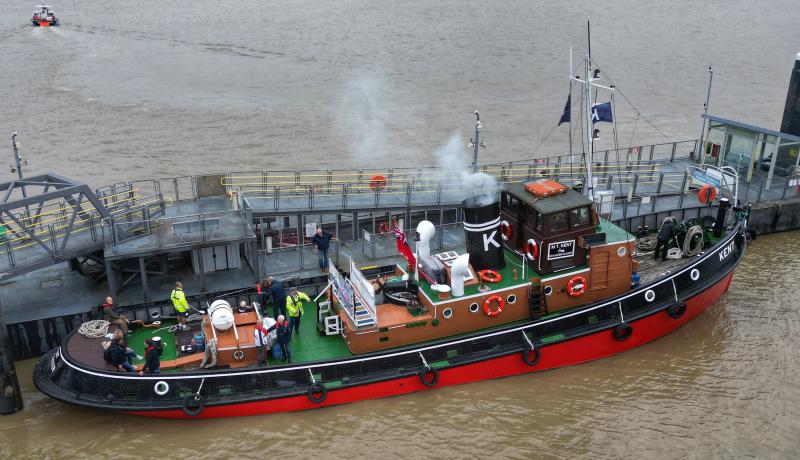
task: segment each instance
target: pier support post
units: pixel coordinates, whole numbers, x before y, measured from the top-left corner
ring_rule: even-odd
[[[23,402],[16,372],[11,348],[6,325],[3,319],[2,308],[0,304],[0,414],[7,415],[17,412],[23,408]]]
[[[790,78],[781,127],[781,131],[787,133],[795,135],[800,135],[800,54],[798,52]]]

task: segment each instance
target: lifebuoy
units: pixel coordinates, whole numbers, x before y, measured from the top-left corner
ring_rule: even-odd
[[[711,185],[707,184],[701,187],[698,192],[698,199],[701,203],[706,204],[713,202],[716,198],[717,193],[716,188]]]
[[[493,283],[497,283],[502,280],[502,276],[496,271],[487,269],[488,270],[483,270],[479,271],[479,275],[481,279],[486,282]]]
[[[679,302],[668,306],[667,313],[671,318],[676,319],[680,318],[685,312],[687,307],[684,302]]]
[[[522,358],[524,362],[528,365],[532,367],[536,365],[539,361],[541,357],[541,354],[538,348],[529,349],[522,350]],[[533,353],[533,358],[531,358],[530,353]]]
[[[166,395],[169,391],[169,384],[165,381],[162,380],[155,383],[154,387],[154,391],[157,395],[162,396]]]
[[[575,276],[569,280],[567,287],[567,293],[572,297],[578,297],[582,295],[586,290],[588,282],[584,277],[579,276]]]
[[[198,394],[194,393],[189,395],[184,399],[182,408],[184,412],[188,415],[193,417],[199,415],[203,411],[204,407],[204,402],[202,396]]]
[[[512,234],[512,230],[511,226],[508,221],[504,220],[500,222],[500,226],[501,236],[504,241],[506,241],[510,239]]]
[[[616,340],[621,342],[627,340],[631,336],[633,332],[633,328],[630,324],[626,323],[621,323],[614,327],[613,335]]]
[[[529,239],[526,244],[525,250],[526,252],[526,256],[528,260],[533,261],[537,259],[539,254],[538,245],[533,239]]]
[[[327,395],[327,389],[325,385],[321,383],[313,383],[308,387],[307,395],[310,401],[315,404],[320,404],[326,399]],[[319,396],[316,395],[319,394]]]
[[[383,191],[386,186],[386,178],[381,175],[375,175],[370,179],[369,186],[373,191]]]
[[[500,315],[503,311],[505,306],[505,302],[503,298],[498,295],[494,295],[488,298],[487,298],[483,306],[483,311],[487,316],[492,317]],[[491,308],[491,302],[497,302],[497,309],[493,310]]]
[[[237,350],[233,352],[233,357],[235,360],[240,361],[244,359],[244,351],[242,350]]]
[[[420,380],[422,384],[428,387],[433,387],[438,383],[439,379],[439,374],[437,368],[424,368],[418,375]],[[428,374],[432,374],[432,378],[428,381],[427,377]]]

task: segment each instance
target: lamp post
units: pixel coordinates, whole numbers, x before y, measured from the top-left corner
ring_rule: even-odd
[[[486,148],[485,144],[480,141],[480,134],[482,127],[480,120],[480,115],[477,110],[473,112],[476,117],[475,131],[475,135],[474,139],[470,139],[470,143],[468,146],[473,148],[472,172],[476,174],[478,167],[478,154],[479,148]]]

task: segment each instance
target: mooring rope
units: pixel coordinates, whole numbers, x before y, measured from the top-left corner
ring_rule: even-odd
[[[88,338],[98,338],[103,337],[107,334],[110,323],[104,320],[92,320],[82,324],[79,328],[78,332],[82,335]]]

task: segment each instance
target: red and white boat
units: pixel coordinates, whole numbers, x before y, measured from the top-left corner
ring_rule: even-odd
[[[33,26],[42,27],[59,26],[59,20],[55,14],[52,6],[46,5],[37,5],[35,7],[31,21]]]

